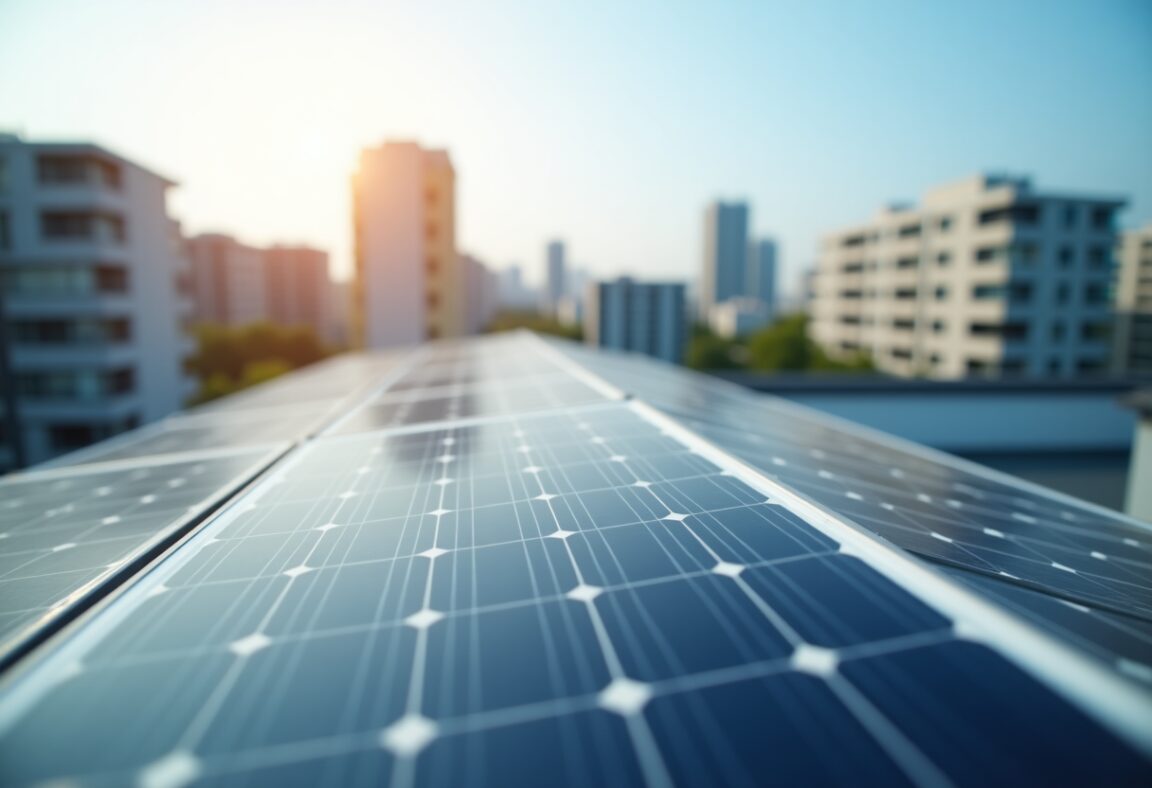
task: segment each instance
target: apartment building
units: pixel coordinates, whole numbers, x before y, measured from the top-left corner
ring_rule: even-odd
[[[708,206],[705,213],[705,230],[702,268],[698,294],[700,314],[706,319],[715,306],[729,299],[748,296],[749,210],[747,203],[717,201]]]
[[[415,344],[430,339],[462,336],[465,326],[465,305],[455,240],[455,174],[447,151],[430,150],[410,142],[390,142],[362,152],[358,171],[353,178],[355,261],[352,300],[352,329],[357,344],[372,349]]]
[[[263,250],[263,259],[268,319],[277,324],[288,326],[310,326],[321,336],[331,337],[330,307],[331,288],[328,253],[306,246],[276,244]]]
[[[585,302],[585,340],[588,345],[645,354],[672,363],[682,363],[687,332],[685,285],[681,283],[638,283],[626,277],[615,281],[595,283],[588,286]]]
[[[191,268],[194,320],[198,323],[238,326],[268,319],[269,311],[267,280],[262,249],[241,242],[230,236],[216,233],[205,233],[189,238],[186,242]]]
[[[1152,222],[1141,229],[1123,233],[1117,248],[1117,267],[1114,305],[1113,346],[1113,370],[1119,373],[1152,373]]]
[[[1104,373],[1108,369],[1115,216],[1124,199],[1036,191],[1028,178],[980,175],[927,191],[921,205],[884,207],[871,221],[826,235],[822,240],[811,296],[811,336],[835,357],[870,354],[879,369],[899,375],[944,378],[987,375],[1010,375],[1064,378]]]
[[[177,225],[167,211],[166,195],[173,182],[97,145],[85,143],[41,143],[6,135],[0,138],[0,350],[6,426],[0,451],[0,470],[41,462],[164,416],[181,407],[195,384],[183,371],[183,361],[193,350],[183,328],[189,319],[188,274]]]

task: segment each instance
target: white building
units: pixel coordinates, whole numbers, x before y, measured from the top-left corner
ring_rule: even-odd
[[[371,349],[416,344],[430,339],[462,336],[464,332],[464,302],[455,239],[455,174],[446,150],[428,150],[409,142],[394,142],[362,151],[359,169],[353,179],[355,250],[352,315],[354,335],[358,344]]]
[[[645,354],[676,364],[682,363],[687,332],[685,285],[681,283],[638,283],[626,277],[615,281],[588,284],[585,302],[585,342],[590,345]]]
[[[181,408],[195,384],[183,371],[183,362],[194,350],[183,329],[188,320],[187,271],[177,224],[167,212],[166,195],[173,182],[98,146],[85,143],[35,143],[8,136],[0,137],[0,295],[3,302],[0,354],[6,354],[11,379],[3,382],[7,406],[14,409],[24,464],[39,462],[162,417]],[[14,442],[9,435],[0,466],[14,466]]]
[[[919,207],[891,207],[881,210],[871,221],[829,234],[823,239],[813,283],[811,333],[831,355],[842,357],[868,353],[880,369],[897,374],[947,378],[993,374],[1065,377],[1101,373],[1107,368],[1115,213],[1124,200],[1035,191],[1027,179],[982,175],[930,190]]]
[[[1123,233],[1118,248],[1118,263],[1115,292],[1115,318],[1113,330],[1113,370],[1122,373],[1152,373],[1152,222],[1142,229]]]

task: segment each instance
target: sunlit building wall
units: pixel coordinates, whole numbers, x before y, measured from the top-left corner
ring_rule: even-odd
[[[359,168],[353,179],[355,268],[352,292],[353,330],[357,342],[368,349],[414,344],[430,339],[462,336],[465,326],[464,299],[455,243],[455,174],[446,150],[427,150],[414,143],[387,143],[362,151]]]
[[[588,284],[585,302],[584,327],[585,341],[590,345],[645,354],[673,363],[682,363],[687,332],[685,285],[681,283],[638,283],[626,277],[615,281]]]
[[[330,336],[330,282],[328,253],[306,246],[275,245],[264,250],[262,254],[266,287],[268,316],[271,321],[286,326],[307,326],[315,330],[320,337]]]
[[[1115,214],[1124,200],[1035,191],[1027,179],[982,175],[929,190],[920,207],[896,206],[883,209],[870,221],[823,237],[811,301],[812,337],[835,357],[869,354],[879,369],[897,374],[947,378],[994,375],[1072,377],[1104,373],[1108,367]]]
[[[1152,223],[1141,229],[1123,233],[1118,246],[1115,297],[1115,317],[1113,331],[1113,370],[1120,373],[1152,373]]]
[[[243,243],[230,236],[216,233],[207,233],[194,236],[186,240],[191,266],[194,320],[198,323],[237,326],[269,319],[269,291],[262,250]]]
[[[191,306],[187,293],[187,266],[177,224],[168,213],[166,197],[173,182],[92,143],[38,143],[0,136],[0,296],[4,323],[0,351],[6,355],[9,379],[3,381],[5,400],[14,405],[18,435],[4,435],[0,466],[12,467],[16,443],[22,444],[24,465],[40,462],[179,410],[195,385],[182,368],[193,347],[184,332]]]

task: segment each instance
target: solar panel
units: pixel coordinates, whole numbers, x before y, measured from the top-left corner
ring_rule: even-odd
[[[1146,782],[1152,771],[1147,720],[1152,703],[1127,672],[1110,670],[1016,614],[855,526],[782,482],[755,471],[646,404],[620,401],[615,391],[531,337],[520,336],[420,349],[376,380],[331,433],[303,442],[147,572],[137,576],[0,686],[0,783],[71,781],[99,785],[452,785],[731,784],[847,782],[941,784],[985,781],[1114,784]],[[427,419],[352,420],[380,402],[424,404],[444,397],[481,401],[473,411],[426,409]],[[516,385],[549,391],[535,410],[512,398]],[[744,399],[721,386],[717,408]]]
[[[1152,621],[1152,529],[1136,521],[921,448],[913,448],[775,398],[743,392],[730,385],[662,365],[562,347],[612,383],[652,403],[693,430],[815,502],[900,547],[937,562],[1006,581],[1097,610]],[[1070,624],[1062,614],[1045,623],[1045,616],[1033,609],[1028,618],[1064,634]],[[1082,640],[1094,643],[1101,631],[1086,620]],[[1094,650],[1111,652],[1105,638]]]
[[[42,471],[10,476],[0,482],[0,659],[50,625],[97,588],[129,570],[133,561],[171,538],[256,473],[273,458],[267,451],[232,453],[215,452],[179,461],[142,465],[108,465],[64,471]]]

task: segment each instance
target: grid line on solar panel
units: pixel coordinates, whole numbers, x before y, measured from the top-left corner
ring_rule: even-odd
[[[192,525],[198,518],[267,465],[277,452],[257,451],[199,453],[176,461],[141,464],[114,463],[18,474],[0,481],[0,627],[0,655],[7,661],[25,644],[44,633],[105,586],[128,578],[134,563]]]
[[[114,781],[171,770],[223,784],[291,765],[302,775],[428,783],[487,777],[491,784],[579,784],[589,773],[574,762],[609,763],[612,774],[640,776],[652,783],[729,779],[786,767],[828,777],[840,769],[924,782],[940,769],[884,709],[892,698],[840,678],[839,667],[957,642],[951,621],[857,558],[836,553],[838,543],[720,467],[670,483],[655,473],[666,467],[698,469],[699,453],[621,406],[404,433],[319,439],[305,448],[113,605],[44,671],[64,670],[60,682],[44,681],[39,701],[18,710],[0,700],[0,762],[23,780],[69,775]],[[1053,713],[1026,734],[1050,743],[1083,736],[1121,774],[1148,767],[1066,704],[1055,701]],[[718,771],[698,771],[690,762],[715,756],[717,732],[738,729],[754,718],[761,729],[801,731],[771,748],[736,740]],[[86,707],[115,697],[126,710],[113,721],[114,737],[74,730]],[[990,674],[1007,683],[1035,681],[989,650]],[[585,494],[579,483],[590,464],[624,484]],[[683,736],[683,724],[705,708],[710,719],[700,738]],[[812,710],[805,728],[795,728],[798,707],[778,700],[798,693]],[[835,753],[812,726],[818,718],[841,733]],[[274,507],[295,529],[260,533]],[[1017,744],[989,742],[995,755],[1011,756]],[[925,673],[930,691],[956,692]],[[736,703],[715,704],[742,681]],[[387,560],[353,566],[366,552]]]

